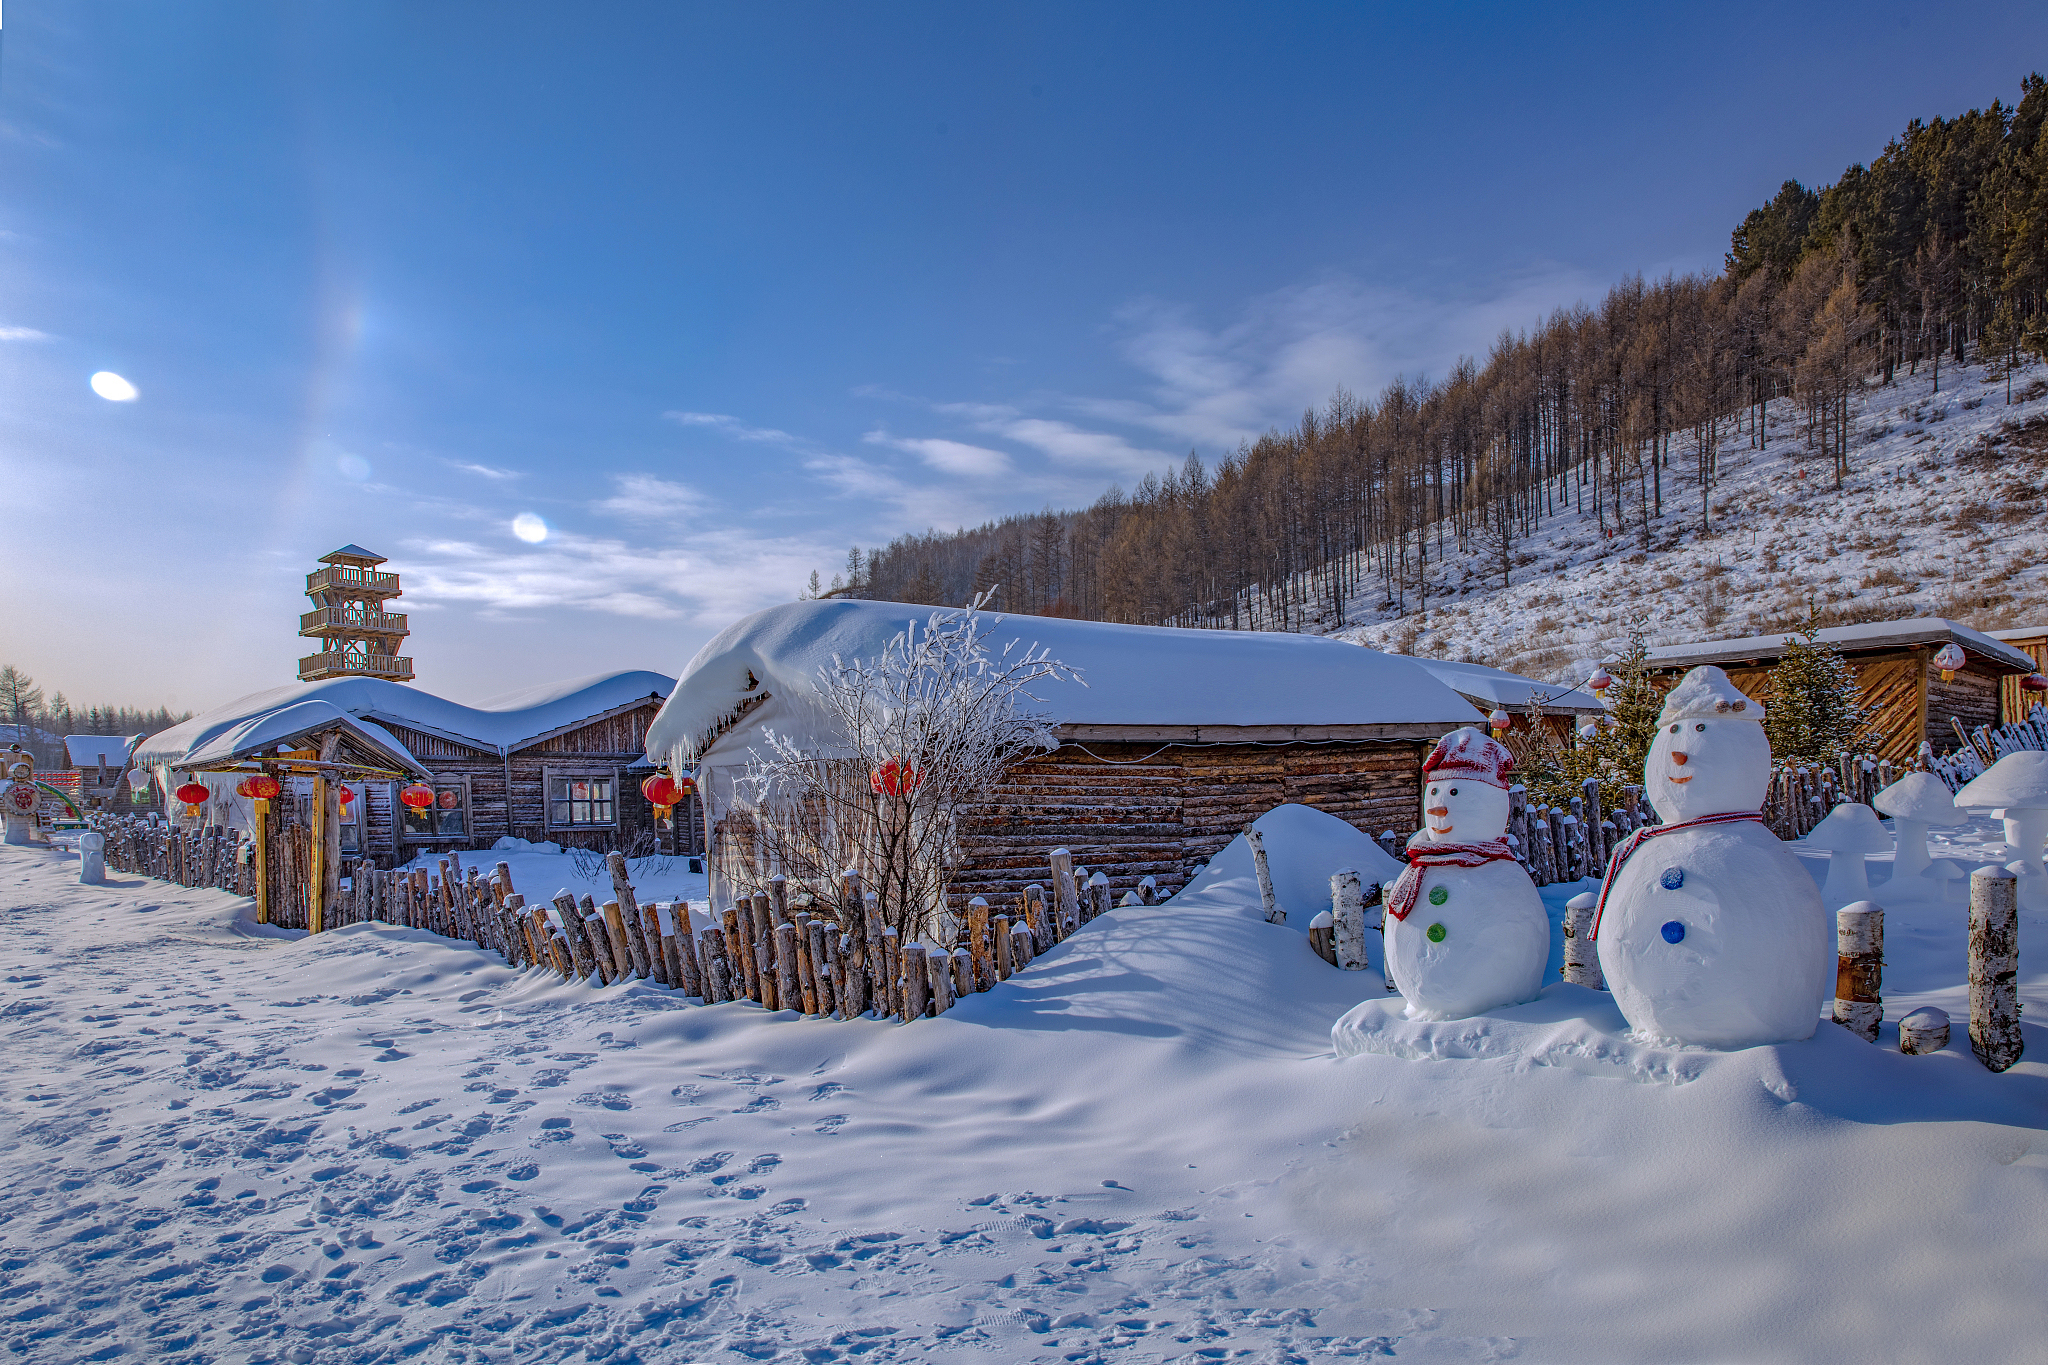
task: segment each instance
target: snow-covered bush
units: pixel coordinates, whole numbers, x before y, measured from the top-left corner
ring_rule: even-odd
[[[1079,673],[1037,646],[990,649],[989,638],[1003,618],[982,613],[985,595],[966,608],[934,611],[924,627],[902,631],[876,658],[843,660],[820,669],[813,703],[823,723],[811,743],[769,730],[765,749],[752,750],[742,785],[759,867],[773,867],[822,909],[838,901],[839,870],[852,867],[879,898],[883,917],[906,940],[929,937],[950,941],[947,895],[958,863],[958,827],[967,810],[986,803],[1009,768],[1031,751],[1056,748],[1054,723],[1030,689],[1041,680],[1079,679]]]

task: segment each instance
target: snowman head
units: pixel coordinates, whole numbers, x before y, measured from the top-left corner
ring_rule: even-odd
[[[1500,839],[1505,832],[1511,808],[1506,776],[1513,766],[1513,757],[1503,746],[1470,726],[1446,735],[1423,763],[1424,837],[1436,843],[1474,843]]]
[[[1645,790],[1660,817],[1667,823],[1728,811],[1759,810],[1768,789],[1771,753],[1763,728],[1764,706],[1741,693],[1718,667],[1704,666],[1691,670],[1667,697],[1644,769]]]

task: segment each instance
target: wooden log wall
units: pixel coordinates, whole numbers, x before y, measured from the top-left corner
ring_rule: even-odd
[[[1419,824],[1420,763],[1429,746],[1413,741],[1275,745],[1169,745],[1095,742],[1068,745],[1014,767],[992,802],[963,823],[960,841],[967,865],[954,883],[956,909],[976,896],[1012,900],[1041,875],[1043,850],[1057,843],[1107,878],[1114,900],[1149,877],[1168,896],[1258,816],[1284,802],[1311,805],[1372,834],[1385,827],[1414,828]]]

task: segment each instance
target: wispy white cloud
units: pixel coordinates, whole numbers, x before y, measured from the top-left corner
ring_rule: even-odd
[[[49,339],[50,334],[33,328],[20,326],[0,326],[0,341],[40,341]]]
[[[710,510],[710,501],[699,491],[687,485],[644,474],[614,475],[615,492],[613,496],[593,504],[595,510],[614,516],[637,521],[675,522],[693,515],[701,516]]]
[[[662,414],[664,418],[686,427],[708,428],[732,439],[777,445],[805,452],[816,448],[813,444],[787,432],[773,428],[753,426],[732,415],[683,411],[669,411]]]
[[[928,466],[941,472],[968,477],[987,478],[1008,474],[1012,469],[1011,457],[1002,451],[942,438],[898,438],[876,429],[863,437],[865,443],[883,446],[916,455]]]
[[[452,460],[442,461],[453,469],[495,481],[509,481],[525,477],[525,472],[498,468],[475,462],[467,462]]]

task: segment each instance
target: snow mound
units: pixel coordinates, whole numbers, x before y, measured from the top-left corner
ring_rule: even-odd
[[[1545,988],[1536,1000],[1467,1019],[1443,1021],[1409,1020],[1400,997],[1363,1001],[1332,1026],[1332,1047],[1339,1057],[1375,1054],[1415,1060],[1503,1060],[1520,1070],[1552,1066],[1582,1074],[1677,1086],[1699,1079],[1712,1055],[1699,1049],[1650,1046],[1634,1038],[1610,994],[1560,982]]]
[[[1405,866],[1385,853],[1371,837],[1342,820],[1303,804],[1282,804],[1252,822],[1264,835],[1276,899],[1287,914],[1287,926],[1304,934],[1316,913],[1331,908],[1330,876],[1344,867],[1358,871],[1365,885],[1392,883]],[[1249,845],[1241,834],[1222,849],[1171,902],[1178,909],[1212,908],[1261,918],[1254,860]]]

